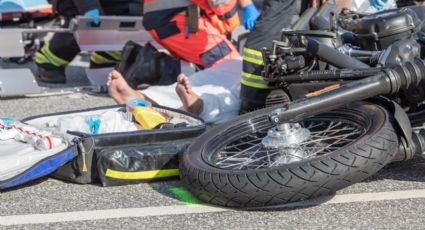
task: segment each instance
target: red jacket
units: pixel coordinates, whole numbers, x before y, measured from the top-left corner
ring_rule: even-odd
[[[194,4],[198,5],[211,19],[214,25],[225,28],[226,31],[229,32],[239,25],[239,17],[237,11],[237,0],[144,0],[144,25],[148,30],[162,26],[169,22],[172,17],[183,10],[188,6]],[[217,25],[221,23],[223,25]]]

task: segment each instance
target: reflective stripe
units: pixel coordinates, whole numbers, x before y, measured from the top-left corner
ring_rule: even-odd
[[[59,57],[52,53],[50,49],[49,42],[47,42],[43,47],[41,50],[41,51],[47,59],[48,59],[51,64],[57,67],[65,66],[69,64],[69,61],[67,61]]]
[[[230,3],[233,0],[208,0],[209,5],[215,8],[220,7],[221,5]]]
[[[40,52],[36,52],[34,60],[37,64],[45,64],[50,63],[48,59]]]
[[[120,61],[121,59],[122,51],[105,51],[105,53],[106,53],[117,61]]]
[[[225,21],[230,18],[234,16],[238,11],[238,6],[236,3],[235,6],[229,11],[222,15],[218,15],[218,17],[221,21]]]
[[[201,54],[200,57],[204,66],[205,67],[209,67],[211,66],[218,61],[223,59],[225,57],[232,52],[231,48],[229,47],[225,41],[223,41],[221,42],[209,50],[204,53]]]
[[[262,59],[262,53],[259,51],[252,49],[250,49],[246,47],[244,47],[243,51],[245,56],[245,54],[249,54],[255,56],[256,56]]]
[[[263,60],[263,58],[261,57],[259,57],[255,55],[249,54],[251,53],[244,52],[243,54],[244,56],[260,61],[258,60]]]
[[[251,49],[245,47],[243,50],[243,60],[249,62],[253,63],[257,65],[264,65],[264,62],[262,57],[262,53],[259,51]]]
[[[242,72],[242,76],[245,78],[256,80],[258,80],[266,83],[267,84],[266,80],[265,82],[262,76],[248,73],[244,72]]]
[[[253,63],[257,65],[264,65],[264,63],[262,59],[261,60],[250,57],[244,55],[243,58],[243,60],[249,62]]]
[[[241,83],[245,85],[250,86],[255,88],[266,89],[268,88],[268,83],[264,80],[262,76],[257,75],[244,72],[242,72],[242,76]]]
[[[172,169],[154,170],[148,171],[130,172],[126,172],[113,170],[108,168],[106,171],[105,176],[112,178],[119,179],[137,180],[144,179],[151,179],[169,177],[178,176],[179,174],[179,169]]]
[[[241,79],[241,83],[247,86],[249,86],[253,88],[262,89],[268,89],[268,86],[266,86],[262,84],[255,83],[247,81],[243,79]]]
[[[94,52],[90,54],[92,55],[91,56],[90,59],[93,63],[98,64],[115,63],[115,61],[104,57],[95,52]]]
[[[192,5],[193,3],[187,0],[156,0],[152,1],[145,1],[144,4],[144,14],[151,12],[162,10],[178,8],[182,7],[186,7]]]

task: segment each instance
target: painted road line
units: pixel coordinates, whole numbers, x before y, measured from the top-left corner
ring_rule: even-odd
[[[279,205],[270,207],[267,207],[268,209],[273,208],[290,208],[303,207],[314,206],[322,204],[333,204],[356,203],[367,202],[380,201],[384,201],[410,199],[416,199],[425,198],[425,189],[420,190],[416,190],[394,191],[389,192],[367,193],[351,194],[347,194],[332,196],[326,196],[310,200],[302,201],[283,205]]]
[[[38,224],[60,222],[78,221],[97,220],[119,218],[144,217],[172,215],[189,214],[204,213],[214,212],[212,213],[228,211],[228,209],[207,206],[197,207],[185,205],[178,205],[176,206],[170,206],[152,207],[140,208],[118,209],[103,210],[83,211],[57,213],[39,214],[21,215],[7,216],[0,216],[0,225],[13,225]]]
[[[188,214],[211,213],[224,212],[233,210],[218,207],[214,207],[203,205],[196,206],[180,205],[174,206],[151,207],[141,208],[118,209],[104,210],[80,211],[73,212],[38,214],[5,216],[0,216],[0,225],[14,225],[39,224],[59,222],[80,221],[97,220],[119,218],[144,217],[175,215]],[[378,201],[383,201],[425,198],[425,189],[421,190],[413,190],[386,192],[372,193],[347,194],[324,197],[317,199],[293,203],[284,205],[269,207],[270,208],[288,208],[312,206],[322,204],[335,204],[354,203]]]

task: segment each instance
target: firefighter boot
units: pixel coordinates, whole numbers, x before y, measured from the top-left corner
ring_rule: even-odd
[[[37,65],[38,69],[38,76],[40,80],[41,81],[47,83],[66,83],[65,68],[63,67],[58,67],[50,66],[47,64],[38,65],[40,64]]]

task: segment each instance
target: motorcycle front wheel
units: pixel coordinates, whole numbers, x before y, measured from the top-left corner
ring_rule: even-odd
[[[399,148],[399,140],[391,122],[391,115],[381,106],[361,102],[357,102],[345,107],[321,114],[292,124],[293,130],[289,130],[281,141],[284,144],[270,145],[270,133],[277,128],[268,120],[268,115],[274,108],[268,108],[249,113],[214,128],[201,135],[185,152],[180,162],[180,176],[183,183],[196,197],[205,202],[216,205],[232,207],[258,207],[283,204],[333,194],[338,190],[365,179],[372,175],[392,161]],[[303,133],[295,137],[294,133]]]

